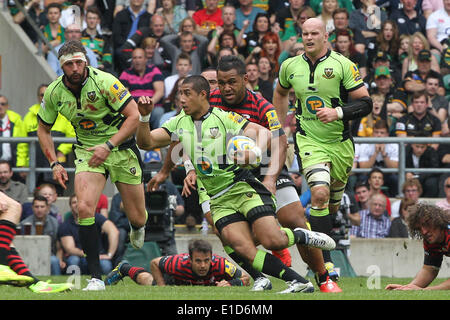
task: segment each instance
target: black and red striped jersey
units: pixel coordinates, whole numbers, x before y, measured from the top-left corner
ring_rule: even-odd
[[[246,89],[245,97],[242,102],[236,105],[228,105],[222,98],[220,89],[215,89],[210,94],[210,105],[214,107],[218,107],[226,111],[234,111],[250,121],[258,124],[268,129],[273,133],[276,131],[281,130],[278,135],[284,134],[274,106],[268,101],[260,95],[255,93],[248,89]]]
[[[239,278],[242,272],[234,265],[226,259],[217,255],[212,255],[210,270],[206,276],[202,277],[195,274],[192,269],[192,265],[190,257],[188,253],[176,254],[178,255],[165,256],[160,259],[159,266],[160,270],[164,273],[171,276],[174,280],[176,285],[192,285],[215,286],[217,282],[224,280],[228,281],[234,279]]]
[[[440,268],[443,260],[443,256],[450,256],[450,223],[445,231],[444,241],[442,243],[434,244],[429,243],[424,240],[423,244],[425,253],[424,264],[434,266]]]

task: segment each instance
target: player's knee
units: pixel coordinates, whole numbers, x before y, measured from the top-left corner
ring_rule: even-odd
[[[261,245],[265,248],[269,250],[280,250],[286,248],[288,245],[288,239],[285,233],[280,231],[275,234],[266,236],[262,238],[264,239],[260,239]]]
[[[153,282],[153,276],[148,272],[143,272],[139,274],[137,278],[137,282],[141,285],[151,286]]]
[[[328,204],[330,194],[329,191],[328,187],[324,186],[316,186],[315,188],[311,189],[311,201],[314,206],[322,207]]]
[[[300,227],[305,228],[306,226],[306,220],[304,212],[305,211],[302,205],[300,203],[288,205],[280,209],[277,213],[277,218],[279,222],[283,227],[292,228]]]

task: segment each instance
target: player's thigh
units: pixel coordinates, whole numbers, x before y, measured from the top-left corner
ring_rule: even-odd
[[[236,221],[228,224],[221,229],[221,238],[224,242],[230,246],[240,255],[249,261],[252,262],[256,254],[257,250],[252,237],[251,231],[249,225],[247,221]]]
[[[354,145],[352,140],[348,139],[344,141],[337,144],[336,145],[334,152],[330,153],[331,163],[330,173],[332,180],[336,180],[340,182],[345,185],[347,182],[350,173],[352,169],[354,158]]]
[[[139,217],[144,218],[145,214],[145,201],[144,186],[142,183],[138,184],[128,184],[120,182],[116,182],[116,185],[121,196],[125,212],[126,212],[128,217],[134,220]]]
[[[288,244],[288,238],[286,234],[281,230],[279,225],[276,220],[274,215],[267,215],[257,218],[252,224],[252,231],[255,236],[256,240],[265,248],[271,250],[276,250],[285,248]]]
[[[95,210],[100,197],[103,191],[106,181],[104,174],[96,172],[83,171],[75,174],[75,181],[74,183],[75,193],[77,196],[77,205],[79,213],[79,216],[81,219],[95,216]]]

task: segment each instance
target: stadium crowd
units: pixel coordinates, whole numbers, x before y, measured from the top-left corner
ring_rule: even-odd
[[[395,1],[371,0],[291,0],[287,1],[257,0],[85,0],[33,0],[26,2],[20,0],[32,20],[38,25],[46,39],[43,49],[49,64],[58,76],[62,74],[55,53],[66,40],[80,40],[85,46],[90,65],[116,75],[136,100],[141,96],[151,96],[155,104],[150,120],[151,129],[159,128],[164,121],[181,112],[177,93],[179,80],[189,75],[204,74],[212,86],[217,85],[214,71],[220,58],[225,55],[236,55],[246,62],[249,89],[260,94],[271,103],[280,65],[288,58],[303,53],[302,26],[307,19],[317,17],[323,20],[329,33],[328,48],[349,58],[358,68],[373,101],[373,110],[367,117],[351,122],[350,129],[353,137],[430,137],[430,144],[410,144],[406,149],[406,168],[450,168],[450,144],[433,143],[433,137],[450,137],[448,122],[450,94],[450,0],[399,0]],[[419,201],[419,197],[444,198],[437,204],[447,209],[450,205],[450,183],[447,175],[408,172],[402,195],[398,195],[398,174],[382,172],[383,168],[399,168],[399,149],[397,144],[355,144],[354,168],[380,168],[368,174],[351,174],[346,190],[353,200],[352,212],[360,216],[352,222],[351,236],[370,237],[409,237],[404,221],[408,207]],[[42,174],[32,202],[24,212],[22,220],[34,215],[35,221],[52,217],[54,228],[43,231],[52,233],[54,239],[52,272],[56,274],[67,267],[68,257],[83,256],[76,239],[68,242],[72,221],[52,206],[61,190],[53,189],[47,195],[43,192],[50,178]],[[28,166],[28,144],[2,144],[0,150],[0,177],[0,189],[26,206],[21,185],[26,179],[26,174],[12,173],[11,168]],[[36,116],[46,85],[37,87],[37,100],[26,115],[19,115],[8,103],[7,97],[0,95],[0,136],[36,136],[37,122]],[[119,237],[120,224],[108,224],[108,211],[103,210],[104,217],[98,228],[106,235],[101,260],[116,259],[113,263],[106,263],[103,272],[108,273],[124,254],[119,243],[128,237]],[[195,195],[183,199],[175,186],[170,193],[179,199],[174,221],[192,226],[202,222],[202,213]],[[42,41],[13,1],[8,1],[10,12],[15,22],[20,25],[34,44]],[[289,94],[291,107],[284,127],[288,134],[295,131],[295,92]],[[53,129],[54,136],[76,136],[60,115]],[[164,149],[151,153],[142,153],[146,165],[163,162]],[[170,184],[183,186],[184,170],[181,164],[172,172]],[[65,163],[71,152],[71,145],[61,144],[56,146],[60,163]],[[298,165],[290,148],[286,163],[293,177],[298,177]],[[44,218],[40,216],[35,202],[45,204]],[[371,221],[375,215],[384,216],[383,222],[375,225]],[[47,166],[43,154],[38,154],[38,165]],[[388,197],[403,197],[391,205]],[[73,6],[79,7],[80,16],[74,15]],[[324,77],[332,77],[334,70],[330,70]],[[71,212],[76,216],[75,210],[71,201]],[[363,196],[363,189],[367,189],[367,196]]]

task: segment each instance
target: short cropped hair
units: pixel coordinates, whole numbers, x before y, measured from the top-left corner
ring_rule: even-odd
[[[212,247],[210,243],[205,240],[199,239],[195,239],[191,241],[190,242],[188,248],[189,252],[189,256],[190,254],[191,258],[194,251],[206,253],[211,253],[212,255]]]
[[[193,75],[185,78],[183,82],[183,85],[188,84],[192,84],[192,88],[198,95],[203,90],[207,93],[206,97],[209,101],[210,91],[210,87],[209,83],[206,78],[200,75]]]
[[[218,61],[217,71],[221,71],[226,72],[231,70],[234,69],[236,70],[238,74],[242,76],[246,74],[246,66],[244,62],[239,57],[232,55],[226,55],[228,56],[224,56]]]

